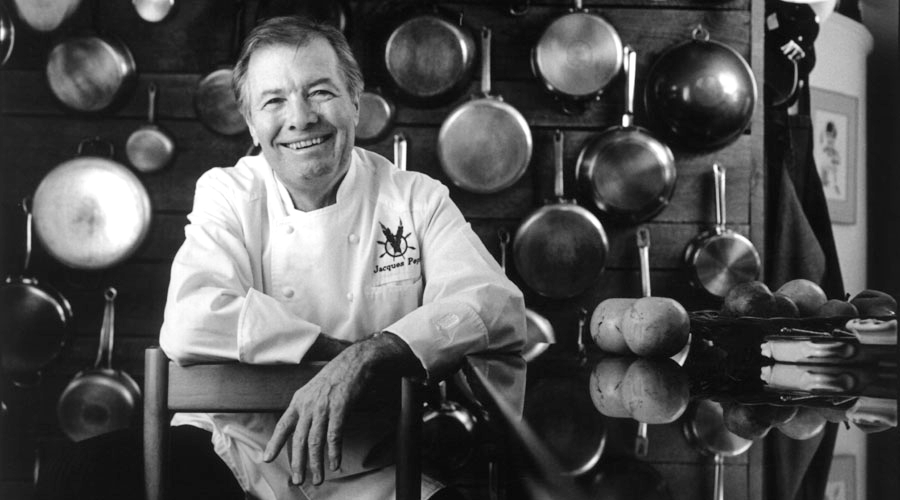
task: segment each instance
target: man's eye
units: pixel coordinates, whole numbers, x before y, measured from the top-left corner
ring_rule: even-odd
[[[275,97],[269,99],[264,102],[264,107],[268,107],[282,103],[284,99],[279,97]]]
[[[329,90],[323,89],[318,89],[310,92],[310,96],[312,97],[321,99],[333,97],[335,94]]]

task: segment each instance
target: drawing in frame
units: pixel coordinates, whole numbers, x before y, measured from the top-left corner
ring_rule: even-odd
[[[856,187],[858,107],[858,98],[823,89],[811,87],[811,107],[810,115],[813,129],[813,156],[823,187],[828,206],[830,218],[833,223],[852,224],[856,223]]]

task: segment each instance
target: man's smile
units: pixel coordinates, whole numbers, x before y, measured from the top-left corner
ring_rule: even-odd
[[[331,138],[331,135],[324,136],[287,143],[282,143],[282,146],[292,150],[297,151],[305,149],[321,144]]]

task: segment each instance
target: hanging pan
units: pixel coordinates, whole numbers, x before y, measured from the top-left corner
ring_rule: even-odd
[[[245,5],[239,0],[236,4],[235,23],[232,33],[231,57],[232,61],[221,65],[216,69],[204,76],[198,83],[194,97],[194,106],[198,117],[202,123],[214,132],[227,136],[241,134],[249,128],[241,112],[232,86],[233,62],[238,57],[243,37],[243,31],[245,19]]]
[[[137,78],[135,61],[131,52],[121,40],[108,35],[71,35],[55,45],[50,51],[46,65],[46,77],[53,95],[65,106],[75,111],[94,113],[104,111],[121,103],[133,89]],[[91,15],[95,17],[98,7],[94,4]]]
[[[632,222],[640,222],[654,217],[668,205],[674,191],[677,176],[674,156],[668,146],[658,140],[648,131],[633,124],[633,106],[636,72],[636,52],[626,45],[624,52],[626,83],[625,111],[621,125],[607,129],[587,142],[579,154],[577,176],[581,188],[600,210],[611,217]]]
[[[128,168],[114,160],[112,144],[96,139],[81,141],[78,147],[79,156],[57,166],[42,179],[35,192],[33,206],[35,230],[41,242],[50,255],[67,266],[78,269],[102,269],[115,265],[130,256],[142,243],[149,229],[152,214],[149,196],[141,181]],[[109,158],[81,154],[85,145],[90,143],[105,144],[109,149]]]
[[[491,96],[490,52],[491,30],[485,27],[481,30],[482,52],[482,74],[481,85],[482,97],[471,100],[458,107],[449,114],[441,126],[438,137],[438,156],[444,171],[453,183],[463,189],[476,193],[495,193],[510,186],[522,177],[530,161],[532,152],[532,137],[530,127],[520,112],[497,96]]]
[[[554,298],[571,298],[583,292],[596,283],[604,268],[608,250],[608,240],[605,230],[599,220],[588,210],[564,198],[563,145],[563,133],[557,129],[554,134],[555,172],[554,193],[557,199],[556,203],[546,205],[529,215],[517,230],[513,244],[514,262],[519,273],[531,289],[543,296]]]
[[[475,438],[476,419],[473,414],[462,405],[447,398],[446,380],[438,383],[439,397],[437,404],[429,404],[423,416],[422,433],[422,456],[430,463],[437,466],[442,470],[454,470],[458,469],[467,463],[473,454],[476,445]]]
[[[137,14],[145,21],[153,23],[159,23],[168,16],[175,4],[175,0],[132,0],[133,5]]]
[[[148,87],[148,122],[130,134],[126,144],[126,154],[133,166],[139,171],[148,173],[157,171],[168,165],[174,156],[175,148],[175,143],[172,137],[163,129],[155,123],[155,113],[157,94],[157,85],[152,81]]]
[[[678,144],[695,149],[717,149],[729,144],[742,134],[750,124],[757,97],[757,84],[751,68],[741,55],[729,46],[709,39],[709,32],[699,25],[692,33],[693,39],[669,48],[654,63],[648,75],[644,96],[646,113],[657,120],[660,127]]]
[[[530,362],[540,356],[551,344],[555,343],[555,334],[552,324],[543,316],[531,309],[526,308],[526,339],[525,344],[522,349],[522,357],[526,362]],[[510,234],[504,227],[498,230],[500,246],[501,267],[506,273],[507,265],[507,252],[510,239]]]
[[[19,18],[28,26],[32,29],[39,32],[50,32],[56,30],[61,24],[72,16],[81,4],[81,0],[14,0],[15,7]]]
[[[57,405],[57,415],[62,431],[74,441],[79,441],[120,429],[127,428],[132,422],[141,401],[141,391],[135,381],[124,371],[113,369],[112,362],[114,343],[114,300],[117,294],[114,288],[110,287],[103,293],[106,300],[97,356],[93,368],[81,371],[72,379],[62,393]]]
[[[582,0],[575,0],[573,9],[552,21],[543,31],[531,54],[532,71],[546,89],[567,101],[592,99],[598,97],[607,85],[619,72],[623,63],[623,46],[620,38],[613,26],[600,16],[592,14],[582,7]]]
[[[15,36],[15,26],[9,12],[1,1],[0,4],[0,68],[9,60],[14,48]]]
[[[761,260],[758,252],[750,240],[726,227],[726,192],[725,169],[718,164],[714,164],[713,169],[715,184],[716,216],[716,227],[700,234],[689,243],[684,252],[684,261],[689,271],[692,284],[714,295],[722,298],[737,284],[755,280],[760,276]]]
[[[747,451],[754,442],[738,436],[730,432],[725,426],[723,415],[723,410],[720,404],[706,399],[701,399],[694,404],[693,411],[688,413],[683,425],[683,431],[686,438],[697,450],[706,455],[715,455],[715,487],[714,500],[724,500],[724,458],[737,456]]]
[[[395,107],[378,89],[367,89],[360,93],[359,100],[359,119],[355,128],[355,139],[361,144],[370,144],[380,141],[392,129],[395,113]]]
[[[28,198],[21,202],[26,215],[26,240],[24,262],[21,274],[17,276],[9,275],[0,287],[0,315],[3,319],[3,326],[0,335],[0,368],[18,385],[29,385],[38,382],[42,370],[56,359],[67,342],[71,333],[70,325],[73,314],[72,309],[65,297],[52,287],[39,281],[28,274],[32,247],[32,217]]]
[[[435,7],[429,12],[417,12],[399,23],[388,36],[384,48],[384,65],[388,77],[401,97],[415,105],[430,106],[443,104],[459,97],[468,87],[474,70],[476,55],[476,45],[470,32],[463,24],[462,14],[453,20]]]

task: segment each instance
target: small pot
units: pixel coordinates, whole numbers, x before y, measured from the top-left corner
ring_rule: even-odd
[[[113,369],[112,364],[114,341],[114,300],[117,293],[114,288],[108,287],[104,294],[106,302],[97,357],[93,368],[79,372],[66,387],[60,397],[57,407],[57,414],[62,431],[74,441],[79,441],[116,430],[129,427],[141,403],[141,392],[139,386],[126,372]]]
[[[15,26],[9,12],[3,3],[0,3],[0,68],[9,60],[14,48],[15,34]]]
[[[611,80],[619,73],[623,63],[623,46],[617,31],[606,20],[583,9],[581,0],[575,0],[573,9],[552,21],[543,31],[531,54],[532,71],[549,91],[565,100],[586,100],[598,97]]]
[[[702,453],[715,456],[715,487],[714,500],[723,500],[725,487],[724,480],[724,458],[737,456],[747,451],[754,442],[731,433],[725,426],[721,404],[707,399],[703,399],[696,402],[693,409],[683,423],[683,431],[687,441]]]
[[[526,309],[526,342],[522,349],[522,358],[527,362],[533,361],[547,350],[551,344],[556,343],[554,329],[550,321],[532,309]],[[507,252],[510,239],[510,234],[505,228],[501,228],[498,232],[500,245],[501,267],[505,274],[507,267]]]
[[[439,105],[457,98],[467,89],[473,73],[477,51],[473,37],[462,21],[462,15],[457,19],[452,19],[435,8],[432,12],[417,12],[398,24],[388,36],[384,48],[383,63],[387,76],[401,97],[417,105]]]
[[[726,207],[725,194],[726,190],[725,169],[718,164],[713,164],[715,184],[716,214],[716,226],[712,229],[701,233],[690,242],[684,251],[684,262],[689,271],[691,281],[696,287],[701,288],[714,296],[723,297],[737,284],[755,280],[760,276],[761,260],[758,252],[750,240],[726,227]]]
[[[168,16],[175,4],[175,0],[132,0],[133,5],[138,15],[145,21],[153,23],[160,22]]]
[[[240,2],[235,17],[235,23],[232,33],[231,61],[221,64],[215,69],[207,74],[198,82],[194,97],[194,105],[195,111],[200,121],[211,130],[222,135],[231,136],[248,131],[248,126],[242,114],[232,86],[233,64],[238,57],[244,35],[243,31],[245,19],[245,6]]]
[[[0,312],[4,325],[0,340],[0,367],[18,386],[35,385],[40,379],[41,371],[56,360],[71,336],[70,324],[73,314],[71,306],[64,296],[53,287],[28,274],[32,247],[32,217],[27,198],[21,203],[26,215],[26,240],[24,262],[21,275],[8,275],[4,284],[0,285]]]
[[[361,92],[359,99],[359,120],[355,128],[355,135],[356,141],[362,144],[369,144],[377,142],[384,138],[393,125],[395,114],[395,107],[382,93],[374,89],[369,89]]]
[[[98,113],[120,104],[133,89],[137,79],[135,61],[131,52],[123,42],[111,36],[87,35],[78,35],[68,37],[50,49],[46,66],[46,77],[53,95],[65,106],[78,112]]]
[[[146,189],[136,175],[123,165],[112,159],[113,145],[96,138],[80,142],[78,149],[79,157],[64,162],[46,174],[35,191],[33,207],[35,230],[41,242],[50,255],[67,266],[78,269],[103,269],[119,263],[136,251],[148,233],[152,215],[150,200]],[[105,144],[109,149],[109,158],[87,155],[81,156],[83,148],[88,143]]]
[[[27,26],[36,31],[45,33],[54,31],[64,22],[74,14],[81,4],[81,0],[14,0],[15,5],[18,16]]]
[[[646,113],[657,120],[660,127],[677,143],[693,149],[708,150],[720,148],[736,140],[749,126],[754,110],[758,92],[755,78],[749,65],[739,53],[729,46],[709,39],[709,33],[701,25],[692,31],[692,39],[669,48],[654,63],[648,75],[644,95]]]
[[[632,222],[638,222],[650,219],[662,211],[668,204],[674,192],[677,176],[674,156],[668,146],[657,139],[647,130],[633,124],[633,107],[636,73],[636,53],[629,45],[624,50],[626,81],[626,106],[621,125],[609,128],[588,141],[579,154],[577,176],[581,188],[600,210],[611,217]]]
[[[440,397],[437,406],[429,406],[423,416],[422,438],[423,446],[423,455],[428,461],[438,465],[443,469],[457,470],[467,463],[473,452],[475,444],[474,436],[476,423],[474,416],[464,407],[458,403],[447,399],[445,381],[441,381],[438,386]]]
[[[158,171],[168,165],[174,157],[175,149],[175,143],[172,137],[163,129],[155,123],[155,113],[157,93],[157,87],[155,83],[151,82],[148,87],[148,122],[133,132],[129,137],[126,143],[126,154],[130,162],[137,170],[147,173]]]
[[[554,135],[555,176],[554,193],[558,202],[545,205],[526,217],[516,232],[513,247],[514,261],[518,272],[531,289],[543,296],[554,298],[570,298],[582,293],[597,282],[604,269],[609,247],[606,231],[598,219],[588,210],[564,198],[563,135],[558,129]]]

